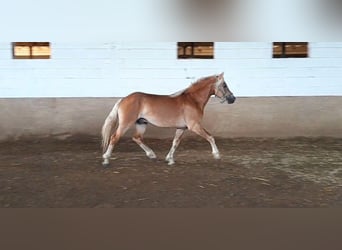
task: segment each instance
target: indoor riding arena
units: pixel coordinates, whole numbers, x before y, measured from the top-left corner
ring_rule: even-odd
[[[0,208],[186,208],[260,208],[342,207],[342,42],[304,42],[190,42],[116,42],[110,41],[81,43],[37,40],[29,42],[18,41],[0,42],[0,49],[7,57],[0,56]],[[215,139],[221,158],[214,159],[211,144],[188,128],[174,155],[175,164],[169,166],[165,159],[173,143],[176,128],[163,128],[148,124],[143,142],[153,150],[157,157],[153,159],[148,158],[145,153],[132,139],[134,128],[129,130],[114,147],[109,165],[102,165],[104,152],[101,146],[101,129],[107,117],[118,100],[136,91],[161,95],[179,94],[201,78],[220,74],[224,72],[224,81],[237,99],[229,105],[218,91],[219,81],[215,82],[210,98],[205,106],[202,125]]]
[[[341,98],[325,100],[320,98],[285,98],[280,106],[277,98],[239,98],[234,105],[221,104],[216,98],[208,104],[204,121],[205,126],[216,138],[216,142],[221,154],[221,159],[217,160],[212,157],[209,143],[191,132],[187,131],[175,154],[175,164],[170,167],[164,159],[171,146],[174,130],[148,126],[145,142],[157,154],[157,159],[149,159],[138,145],[131,140],[132,130],[115,147],[109,166],[102,166],[102,155],[100,131],[102,123],[114,101],[110,99],[90,100],[67,99],[53,102],[49,99],[33,101],[49,109],[44,111],[58,116],[52,118],[55,127],[72,133],[55,133],[49,136],[37,135],[28,135],[5,140],[0,143],[1,158],[0,177],[0,207],[160,207],[340,207],[342,203],[342,139],[335,136],[342,132],[340,127],[330,125],[338,119],[341,123],[341,114],[329,117],[328,110],[334,105],[341,107]],[[25,126],[27,134],[40,132],[35,128],[43,128],[52,121],[39,119],[39,112],[27,110],[16,118],[18,123],[23,119],[28,119]],[[299,107],[305,103],[311,107],[306,109],[306,116],[302,117],[303,110],[293,109],[290,113],[297,122],[289,120],[290,114],[281,112],[282,106]],[[31,107],[36,108],[31,101],[17,100],[11,103],[19,110]],[[311,112],[322,108],[321,118],[330,120],[326,122],[316,121]],[[90,128],[91,134],[73,134],[73,126],[82,129]],[[78,110],[78,115],[74,117],[67,115],[68,110]],[[221,132],[225,127],[229,130],[228,138]],[[311,136],[319,131],[326,134],[318,137]],[[68,126],[65,122],[70,119],[75,119]],[[266,117],[257,112],[268,112]],[[254,107],[253,113],[249,113],[250,106]],[[257,137],[251,133],[262,135]],[[323,131],[323,126],[329,130]]]

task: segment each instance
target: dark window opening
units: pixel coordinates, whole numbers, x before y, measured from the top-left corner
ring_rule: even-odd
[[[13,41],[12,46],[13,59],[50,59],[51,55],[51,50],[50,43],[48,42],[14,42]]]
[[[214,42],[179,42],[177,43],[178,47],[178,51],[177,53],[178,55],[178,59],[213,59],[214,57]]]
[[[273,58],[307,58],[308,56],[308,42],[273,42]]]

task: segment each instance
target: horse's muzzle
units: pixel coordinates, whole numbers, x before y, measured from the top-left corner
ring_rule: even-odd
[[[236,98],[234,95],[230,95],[226,97],[226,98],[228,104],[233,104],[235,102]]]

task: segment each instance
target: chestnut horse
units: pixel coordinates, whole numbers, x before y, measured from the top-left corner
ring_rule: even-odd
[[[181,140],[182,135],[186,129],[194,132],[207,140],[210,144],[212,148],[212,153],[215,159],[219,159],[220,155],[213,137],[202,127],[201,122],[203,115],[205,106],[212,95],[214,95],[222,100],[222,102],[233,103],[236,99],[233,94],[229,89],[224,79],[224,74],[201,78],[184,90],[171,95],[158,95],[135,92],[117,101],[104,123],[102,130],[102,143],[104,152],[103,157],[103,165],[109,164],[109,160],[114,146],[130,127],[135,124],[136,128],[136,132],[132,139],[144,150],[149,158],[156,158],[155,154],[143,141],[143,135],[146,129],[148,123],[161,127],[177,127],[171,148],[165,159],[169,165],[175,164],[174,153]]]

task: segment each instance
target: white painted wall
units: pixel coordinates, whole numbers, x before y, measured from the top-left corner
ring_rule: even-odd
[[[51,60],[12,60],[11,44],[7,42],[0,42],[0,98],[45,97],[117,97],[124,96],[134,91],[141,91],[162,94],[169,94],[186,87],[198,78],[224,71],[226,75],[226,81],[236,96],[309,96],[342,95],[342,42],[310,42],[310,58],[304,58],[272,59],[272,42],[215,42],[215,59],[211,60],[196,59],[192,60],[177,60],[177,42],[98,42],[86,43],[72,42],[68,43],[51,41],[52,55]]]
[[[333,95],[342,95],[342,43],[310,43],[310,58],[296,58],[272,59],[272,43],[262,42],[255,43],[249,42],[216,42],[215,47],[215,60],[176,60],[176,43],[150,44],[130,43],[120,48],[120,72],[121,82],[128,86],[134,85],[134,89],[169,93],[183,87],[188,83],[200,77],[225,71],[226,79],[231,89],[239,96],[300,96]]]
[[[1,43],[0,70],[0,97],[70,97],[77,96],[81,97],[90,96],[101,96],[108,91],[113,83],[113,77],[116,73],[117,68],[114,64],[116,56],[116,50],[113,44],[98,43],[86,44],[79,43],[75,44],[55,43],[51,42],[52,54],[51,59],[42,59],[26,60],[12,59],[11,44],[7,44]]]

